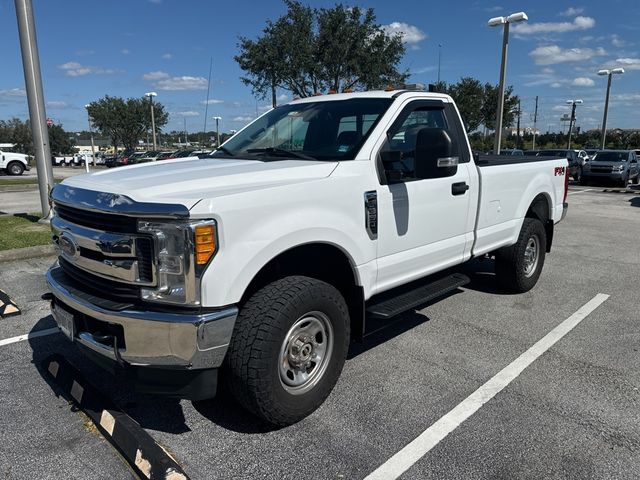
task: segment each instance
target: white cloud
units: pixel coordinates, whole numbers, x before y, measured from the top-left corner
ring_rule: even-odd
[[[284,102],[289,100],[289,95],[285,94],[280,94],[282,95],[277,96],[276,100],[279,102]]]
[[[152,71],[143,75],[143,79],[152,82],[154,87],[161,90],[174,91],[199,90],[206,90],[208,81],[204,77],[182,76],[171,77],[168,73],[161,71]]]
[[[560,82],[554,82],[550,84],[550,87],[553,88],[558,88],[562,87],[562,83]]]
[[[640,58],[619,58],[612,62],[611,62],[614,66],[623,67],[627,70],[640,70]]]
[[[156,81],[169,78],[171,76],[167,73],[162,71],[153,71],[144,74],[143,77],[144,80],[152,81]]]
[[[579,30],[584,30],[592,28],[595,26],[595,21],[592,17],[578,16],[571,22],[550,22],[528,23],[520,23],[512,27],[513,34],[524,35],[534,34],[555,33],[562,33]]]
[[[58,66],[62,70],[63,70],[66,76],[75,77],[82,76],[90,74],[107,75],[122,73],[122,70],[114,69],[109,69],[99,66],[83,65],[78,62],[71,61]]]
[[[121,54],[126,55],[130,54],[130,50],[125,48],[121,50]]]
[[[255,117],[247,116],[236,116],[238,117],[234,117],[232,121],[237,122],[248,122],[253,120],[254,118]]]
[[[220,104],[224,103],[224,101],[219,99],[208,99],[210,100],[205,100],[200,102],[201,105],[209,105]]]
[[[388,35],[393,36],[400,34],[403,42],[415,47],[418,43],[427,38],[427,35],[417,27],[403,22],[394,22],[382,26],[383,31]]]
[[[568,62],[584,61],[597,56],[605,55],[606,51],[602,48],[593,49],[591,48],[577,48],[563,49],[557,45],[539,46],[528,54],[534,61],[537,65],[550,65]]]
[[[553,74],[554,72],[553,68],[547,67],[543,69],[542,68],[542,72],[546,74]]]
[[[433,65],[432,66],[428,66],[420,67],[415,69],[410,72],[412,75],[416,75],[423,74],[429,72],[431,72],[437,70],[437,66]]]
[[[569,105],[554,105],[551,110],[555,112],[566,112],[570,108]]]
[[[183,117],[195,117],[200,115],[200,113],[196,111],[183,111],[181,112],[173,112],[174,115],[177,115]]]
[[[611,34],[611,44],[615,47],[620,48],[625,47],[627,43],[618,35],[617,34],[613,34],[612,36]]]
[[[172,77],[156,81],[153,85],[160,90],[175,91],[200,90],[207,90],[207,79],[203,77],[183,76],[178,76],[176,77]]]
[[[170,53],[166,53],[162,55],[162,58],[168,60],[172,59],[173,57],[174,56]]]
[[[11,88],[13,89],[0,90],[0,96],[7,97],[22,97],[26,96],[26,92],[25,89],[21,88]]]
[[[48,108],[56,109],[60,109],[67,108],[69,105],[64,101],[49,101],[45,103]]]
[[[483,10],[490,13],[502,11],[503,9],[503,7],[499,6],[495,6],[491,7],[488,7]]]
[[[583,87],[590,87],[595,85],[595,83],[593,79],[586,77],[578,77],[573,80],[571,84],[574,86]]]
[[[584,12],[584,8],[578,7],[569,7],[568,9],[564,11],[559,14],[560,16],[571,17],[579,15],[583,13]]]

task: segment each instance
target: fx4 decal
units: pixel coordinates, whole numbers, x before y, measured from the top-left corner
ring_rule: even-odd
[[[554,176],[564,176],[565,174],[565,168],[567,167],[555,167],[554,170]]]

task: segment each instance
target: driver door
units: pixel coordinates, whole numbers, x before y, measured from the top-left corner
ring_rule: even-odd
[[[380,185],[378,189],[379,226],[377,291],[383,291],[462,262],[467,243],[472,241],[474,220],[470,214],[472,195],[476,195],[476,188],[469,190],[471,178],[470,171],[470,153],[460,140],[464,134],[454,107],[441,102],[421,100],[410,102],[387,132],[387,139],[378,154],[386,150],[402,152],[401,158],[393,168],[401,172],[402,179]],[[459,163],[453,174],[439,178],[415,178],[414,174],[417,131],[424,128],[444,128],[451,136]],[[376,163],[381,169],[381,161]]]

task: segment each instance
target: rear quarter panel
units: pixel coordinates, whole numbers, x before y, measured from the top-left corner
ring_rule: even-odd
[[[516,242],[524,219],[529,207],[538,195],[543,195],[548,203],[551,218],[555,223],[560,220],[563,207],[565,176],[569,174],[567,159],[550,159],[515,163],[480,166],[479,171],[481,184],[475,244],[473,254],[480,255]]]

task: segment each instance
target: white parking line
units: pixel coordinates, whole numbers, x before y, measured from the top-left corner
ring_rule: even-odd
[[[503,369],[454,408],[442,417],[416,438],[365,478],[365,480],[392,480],[398,478],[449,434],[519,376],[526,368],[568,333],[600,305],[609,298],[609,295],[599,293],[572,315],[557,326],[510,364]]]
[[[567,194],[570,195],[578,193],[581,193],[589,191],[591,191],[596,190],[592,188],[588,188],[583,190],[582,190],[571,191]]]
[[[29,339],[34,338],[45,336],[53,334],[60,332],[61,331],[57,328],[52,328],[48,329],[40,330],[27,334],[0,340],[0,347],[10,344],[15,343]]]

